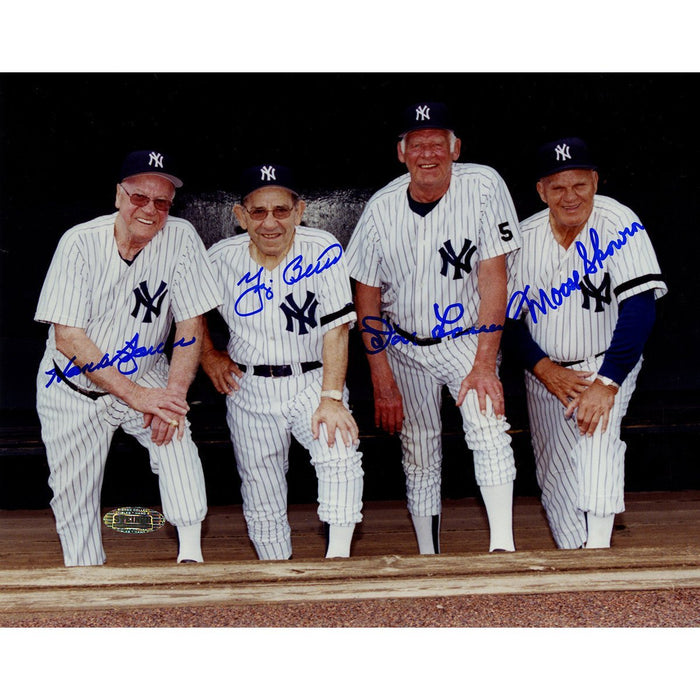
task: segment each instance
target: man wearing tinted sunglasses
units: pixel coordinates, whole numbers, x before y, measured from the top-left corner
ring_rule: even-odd
[[[348,408],[345,384],[349,326],[356,318],[342,249],[337,240],[326,231],[300,226],[305,205],[296,192],[291,172],[283,166],[267,164],[244,171],[242,182],[243,201],[233,209],[245,234],[222,240],[208,250],[222,286],[224,302],[219,309],[230,331],[227,351],[218,351],[205,332],[202,365],[218,391],[227,395],[227,418],[242,486],[243,510],[251,540],[260,559],[289,559],[293,553],[287,511],[287,483],[288,455],[292,434],[309,453],[318,478],[319,519],[326,524],[326,558],[349,556],[355,524],[361,520],[363,477],[360,454],[357,450],[358,428]]]
[[[205,247],[189,221],[168,216],[176,188],[182,185],[165,154],[154,151],[137,151],[126,156],[116,190],[116,212],[73,227],[60,240],[41,293],[34,320],[50,324],[47,345],[37,378],[37,406],[50,469],[51,500],[66,566],[100,565],[107,559],[101,541],[100,496],[106,458],[114,432],[119,426],[148,449],[153,472],[158,474],[164,516],[177,529],[179,541],[178,561],[201,561],[201,523],[206,513],[206,495],[201,463],[185,417],[188,411],[186,395],[198,365],[202,332],[201,315],[221,302]],[[174,320],[175,334],[170,363],[163,352]]]

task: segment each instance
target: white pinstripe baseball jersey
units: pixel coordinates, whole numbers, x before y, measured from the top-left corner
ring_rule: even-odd
[[[355,228],[347,250],[349,274],[360,283],[381,289],[381,317],[416,338],[435,338],[476,327],[481,301],[478,286],[478,262],[510,253],[519,247],[518,219],[508,189],[499,174],[488,166],[453,162],[448,190],[424,217],[412,210],[408,198],[410,172],[394,180],[371,197]],[[459,335],[459,340],[428,346],[389,342],[387,356],[403,401],[404,417],[401,432],[402,457],[409,513],[419,517],[435,516],[441,512],[441,474],[442,450],[440,404],[442,386],[447,386],[456,400],[461,383],[472,367],[479,335]],[[484,415],[480,412],[475,392],[470,392],[460,407],[468,446],[473,452],[476,479],[480,487],[509,485],[516,477],[507,421],[498,420],[491,409]],[[505,520],[495,516],[500,526]],[[512,533],[509,523],[505,529]]]
[[[317,441],[311,435],[312,416],[319,406],[323,375],[321,368],[285,377],[258,377],[251,372],[253,365],[291,365],[322,360],[324,334],[340,325],[353,323],[356,319],[344,254],[339,242],[327,232],[297,225],[292,245],[284,259],[271,272],[255,262],[250,253],[250,236],[246,233],[217,243],[208,250],[223,291],[223,303],[219,309],[230,330],[228,354],[236,363],[248,366],[249,370],[238,382],[240,388],[227,397],[227,418],[242,486],[243,508],[250,537],[261,559],[287,559],[292,553],[290,531],[287,515],[287,486],[288,454],[292,435],[309,451],[318,479],[319,518],[329,524],[346,526],[361,521],[363,471],[361,467],[361,455],[354,444],[348,448],[337,434],[335,447],[329,447],[325,424]],[[344,388],[344,402],[347,407],[348,391]]]
[[[608,348],[617,322],[619,305],[628,297],[653,289],[657,300],[667,292],[649,236],[634,212],[610,197],[595,195],[591,217],[567,251],[557,243],[551,230],[548,208],[521,223],[522,248],[510,261],[514,287],[509,303],[507,317],[516,318],[523,314],[533,339],[552,360],[564,362],[572,362],[595,356]]]
[[[372,196],[356,226],[347,249],[348,266],[351,277],[366,285],[382,289],[382,315],[403,329],[420,337],[430,337],[437,321],[434,304],[439,304],[441,315],[452,304],[462,304],[465,312],[458,325],[467,328],[476,325],[480,301],[476,272],[479,261],[512,252],[519,247],[518,219],[507,187],[497,172],[488,166],[456,162],[452,167],[452,176],[448,190],[433,210],[425,218],[410,210],[407,193],[411,175],[407,173],[394,180]]]
[[[571,369],[596,373],[603,363],[603,355],[610,345],[618,319],[620,303],[632,295],[652,290],[658,299],[667,292],[651,242],[640,220],[631,209],[606,196],[595,195],[591,215],[574,242],[566,250],[558,244],[551,229],[548,208],[521,223],[522,247],[511,261],[514,290],[509,302],[508,317],[515,318],[523,314],[532,337],[542,350],[554,361],[576,363]],[[620,427],[630,401],[642,363],[641,358],[618,390],[605,434],[600,425],[592,437],[581,437],[575,418],[566,420],[561,402],[529,371],[525,376],[531,431],[539,486],[552,533],[559,548],[576,548],[586,543],[588,535],[586,513],[603,517],[624,511],[624,444],[620,438]]]
[[[221,282],[223,301],[220,311],[230,330],[228,353],[235,362],[248,365],[263,364],[288,364],[322,360],[323,334],[339,325],[356,321],[344,253],[341,246],[332,235],[319,229],[297,226],[293,244],[285,259],[272,271],[266,270],[253,260],[249,252],[250,238],[247,233],[220,241],[210,248],[209,254]]]
[[[162,387],[167,385],[169,366],[163,351],[173,320],[177,322],[196,317],[217,306],[221,299],[212,267],[203,244],[193,227],[186,220],[169,217],[160,232],[140,251],[130,265],[120,258],[114,236],[116,214],[110,214],[73,227],[61,238],[40,294],[35,321],[80,327],[104,354],[99,364],[80,374],[67,370],[69,360],[56,349],[54,327],[50,328],[46,348],[37,377],[37,407],[50,470],[49,483],[54,494],[51,503],[67,566],[102,564],[105,560],[99,520],[100,494],[105,462],[114,432],[119,425],[148,449],[152,471],[158,474],[164,517],[176,527],[187,527],[202,521],[206,512],[206,492],[201,463],[187,423],[183,438],[158,447],[151,439],[150,428],[143,428],[143,415],[110,394],[93,400],[60,383],[55,376],[54,361],[74,385],[100,392],[100,388],[90,378],[107,363],[144,387]],[[175,342],[191,343],[192,338],[175,338]]]
[[[172,323],[198,316],[217,306],[221,297],[204,245],[192,225],[184,219],[169,216],[163,228],[136,257],[129,266],[119,256],[114,236],[116,212],[76,226],[65,233],[59,243],[42,288],[35,316],[36,321],[84,328],[88,336],[109,358],[120,371],[134,381],[148,374],[155,366],[168,369],[162,350]],[[53,359],[63,370],[67,360],[55,347],[54,328],[50,327],[43,367],[50,369]],[[100,390],[90,379],[92,371],[70,377],[72,382],[86,389]]]

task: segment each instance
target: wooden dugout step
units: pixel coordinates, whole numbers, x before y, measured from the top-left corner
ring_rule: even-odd
[[[176,565],[174,559],[177,549],[174,527],[168,525],[149,535],[125,535],[103,528],[108,561],[104,567],[64,568],[51,511],[0,511],[0,611],[9,613],[179,606],[230,606],[249,604],[475,595],[700,588],[700,491],[627,493],[626,511],[617,517],[611,550],[556,550],[538,498],[515,498],[514,519],[517,553],[488,554],[488,522],[483,508],[475,498],[446,500],[443,505],[443,555],[419,557],[405,502],[367,502],[353,545],[353,557],[348,560],[322,560],[324,540],[314,504],[289,506],[295,559],[282,562],[258,562],[248,538],[240,506],[210,508],[203,539],[205,565]]]
[[[382,556],[355,558],[348,560],[305,560],[277,562],[236,562],[220,564],[60,568],[0,571],[0,608],[4,612],[25,612],[177,606],[231,606],[249,604],[477,595],[700,588],[700,546],[689,545],[670,549],[654,547],[617,550],[537,551],[508,553],[424,556]]]

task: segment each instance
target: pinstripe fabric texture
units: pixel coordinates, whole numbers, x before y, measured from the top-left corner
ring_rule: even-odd
[[[111,357],[138,333],[138,346],[155,347],[167,338],[173,323],[198,316],[220,304],[221,297],[204,245],[192,225],[183,219],[169,216],[163,228],[137,256],[131,265],[126,265],[119,255],[114,237],[115,214],[110,214],[72,228],[61,238],[43,285],[34,317],[36,321],[83,328],[94,343]],[[140,356],[137,363],[127,363],[122,369],[134,381],[146,374],[162,360],[162,353]],[[42,361],[42,370],[50,370],[54,360],[63,368],[68,360],[55,349],[54,326],[49,329],[46,353]],[[70,378],[76,385],[93,390],[99,390],[89,372]],[[149,312],[148,305],[139,303],[136,289],[143,295],[144,288],[153,299],[152,306],[160,304],[159,313]]]
[[[617,321],[620,302],[633,295],[653,289],[657,300],[667,292],[650,239],[633,210],[608,197],[595,195],[591,217],[573,244],[566,250],[555,241],[547,209],[522,222],[523,245],[510,262],[515,295],[529,288],[528,298],[542,303],[541,291],[554,303],[531,307],[526,303],[521,306],[522,294],[512,308],[520,307],[533,338],[550,358],[559,362],[577,362],[570,369],[597,372],[605,357],[593,357],[608,350]],[[538,482],[542,491],[542,499],[556,544],[562,548],[577,548],[586,542],[586,512],[601,516],[622,512],[624,508],[624,444],[620,438],[620,427],[630,401],[642,363],[641,359],[617,392],[607,432],[603,435],[601,424],[592,438],[580,437],[575,416],[566,421],[563,406],[531,373],[526,372],[526,388]],[[594,265],[596,247],[605,254]]]
[[[437,346],[411,348],[411,352],[406,351],[407,346],[402,346],[399,352],[389,353],[389,361],[404,402],[404,424],[401,432],[402,456],[406,480],[408,510],[412,515],[427,516],[439,514],[441,509],[442,428],[440,410],[442,387],[446,385],[452,397],[456,400],[466,367],[472,367],[477,343],[475,337],[463,337],[446,341]],[[481,415],[476,392],[469,392],[460,409],[466,443],[472,449],[476,481],[479,486],[496,486],[514,481],[516,472],[507,421],[495,417],[487,396],[487,415]]]
[[[35,320],[82,327],[94,343],[111,358],[138,334],[137,347],[157,348],[166,340],[173,322],[198,316],[220,303],[217,284],[202,242],[189,222],[172,217],[129,267],[120,259],[114,240],[114,213],[75,227],[62,236],[49,269],[38,303]],[[201,463],[188,426],[183,440],[159,447],[150,442],[150,429],[142,429],[143,416],[109,394],[95,401],[77,393],[56,380],[47,386],[54,361],[63,368],[68,359],[56,350],[52,324],[37,377],[37,407],[50,469],[51,502],[66,566],[102,564],[106,560],[101,538],[100,499],[105,463],[113,435],[120,426],[148,450],[152,469],[158,475],[164,517],[175,526],[199,523],[206,515],[206,495]],[[133,380],[146,387],[166,387],[169,367],[162,350],[145,354],[116,366]],[[70,378],[73,383],[87,389],[100,390],[86,372]],[[162,290],[156,302],[155,290]]]
[[[478,262],[515,251],[519,245],[518,221],[509,191],[499,174],[488,166],[455,162],[448,191],[424,218],[410,210],[407,194],[410,177],[408,173],[390,182],[370,199],[352,235],[347,252],[349,275],[363,284],[381,289],[381,316],[420,338],[432,337],[437,321],[435,303],[443,314],[450,305],[460,305],[464,312],[457,325],[466,329],[477,323],[479,309]],[[401,434],[403,467],[406,474],[409,513],[420,516],[440,514],[441,444],[440,389],[446,384],[454,398],[472,366],[477,346],[477,336],[465,335],[426,347],[400,343],[387,347],[388,358],[404,402],[404,426]],[[475,392],[470,392],[461,409],[466,441],[474,453],[476,475],[479,485],[499,485],[515,479],[515,469],[507,422],[496,420],[489,401],[487,417],[480,415]]]
[[[260,267],[249,254],[250,237],[245,233],[218,242],[209,249],[210,258],[219,277],[224,300],[220,311],[231,332],[227,350],[234,361],[248,365],[263,364],[289,364],[320,360],[322,356],[323,335],[334,327],[356,321],[344,253],[337,240],[327,232],[307,227],[297,226],[292,247],[283,261],[272,271]],[[292,310],[303,307],[310,294],[314,297],[306,312],[317,302],[311,321],[301,324],[293,318],[289,319],[282,307]],[[296,262],[305,269],[319,260],[334,260],[340,254],[338,261],[322,271],[289,283],[298,277]],[[331,252],[324,256],[323,252],[330,248]]]
[[[250,538],[260,559],[288,559],[292,553],[290,531],[287,515],[287,488],[288,454],[292,435],[308,451],[318,479],[318,517],[324,522],[334,525],[351,525],[361,521],[363,477],[361,454],[354,445],[347,449],[338,435],[334,448],[328,447],[324,424],[318,441],[311,435],[311,417],[319,405],[323,374],[322,368],[286,377],[259,377],[252,374],[252,366],[258,364],[289,364],[298,369],[300,362],[322,361],[323,334],[340,325],[352,323],[356,319],[344,255],[336,239],[324,231],[298,225],[292,247],[284,260],[272,271],[259,267],[249,253],[250,237],[244,234],[220,241],[208,251],[219,278],[224,298],[220,311],[230,330],[228,353],[235,362],[246,365],[250,369],[239,382],[240,389],[227,399],[227,419],[242,487],[243,510]],[[308,270],[309,266],[317,272],[300,277],[299,270]],[[344,402],[347,407],[346,388]]]
[[[616,396],[607,431],[602,433],[602,422],[591,438],[580,436],[575,416],[568,420],[564,417],[565,407],[529,372],[525,373],[528,409],[538,484],[542,493],[542,501],[555,542],[562,549],[576,549],[587,541],[586,512],[601,516],[624,512],[624,458],[626,446],[620,437],[620,427],[636,384],[636,380],[642,365],[641,359],[622,384]],[[603,357],[571,366],[575,370],[597,372]]]
[[[630,296],[654,289],[657,300],[667,292],[667,286],[660,278],[660,269],[649,236],[644,229],[636,230],[633,236],[625,238],[626,243],[603,261],[595,273],[590,275],[576,243],[584,245],[589,261],[593,256],[589,230],[594,228],[600,239],[599,248],[605,251],[611,243],[622,239],[619,233],[641,221],[633,211],[608,197],[595,194],[593,211],[590,219],[567,251],[556,242],[549,223],[548,209],[539,213],[521,223],[522,248],[511,260],[514,289],[521,292],[529,284],[529,298],[540,301],[539,290],[543,290],[558,308],[545,305],[546,312],[527,313],[527,304],[522,308],[527,325],[534,340],[552,360],[570,362],[588,358],[606,350],[610,344],[618,316],[619,304]],[[594,294],[586,294],[579,288],[563,297],[556,293],[567,280],[579,278]]]
[[[365,285],[382,288],[382,316],[419,337],[430,337],[436,321],[433,305],[438,302],[443,310],[449,305],[458,302],[464,306],[464,316],[459,324],[468,327],[476,323],[480,299],[477,284],[478,261],[513,252],[519,245],[518,219],[505,183],[493,169],[477,164],[454,163],[450,187],[437,206],[424,218],[409,208],[407,193],[410,177],[407,173],[388,184],[370,199],[357,224],[347,248],[349,275]],[[446,241],[450,241],[452,249],[457,253],[466,250],[460,261],[465,267],[445,266]]]
[[[360,452],[353,446],[347,448],[338,435],[333,449],[328,446],[325,425],[321,425],[321,436],[315,441],[311,433],[311,416],[320,403],[322,368],[301,375],[279,378],[263,378],[247,373],[240,382],[240,390],[227,398],[227,418],[242,486],[243,510],[250,536],[260,559],[287,559],[292,554],[290,532],[287,514],[287,487],[288,455],[292,434],[308,452],[318,480],[318,515],[320,520],[334,525],[350,525],[361,521],[363,478]],[[347,389],[344,401],[347,407]]]

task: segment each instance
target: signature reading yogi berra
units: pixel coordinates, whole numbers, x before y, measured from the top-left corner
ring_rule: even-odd
[[[206,329],[201,364],[217,389],[226,395],[227,419],[241,482],[243,510],[251,540],[260,559],[286,559],[292,556],[291,533],[287,515],[287,485],[288,455],[292,434],[309,453],[318,478],[318,516],[325,525],[327,537],[326,557],[348,557],[355,526],[361,520],[363,472],[357,446],[358,428],[347,406],[346,376],[349,326],[356,319],[344,257],[336,239],[325,231],[300,225],[305,206],[289,168],[269,163],[244,170],[241,183],[242,201],[233,210],[245,233],[218,242],[209,251],[225,297],[219,310],[230,332],[227,351],[216,349]]]

